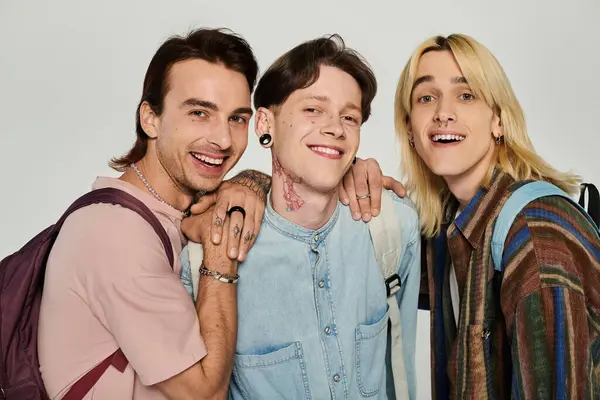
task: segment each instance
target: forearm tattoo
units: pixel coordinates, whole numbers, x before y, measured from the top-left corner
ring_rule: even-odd
[[[250,189],[259,196],[262,200],[266,201],[266,197],[270,189],[271,185],[271,178],[270,176],[255,170],[246,170],[241,172],[237,175],[230,179],[228,182],[238,184],[246,187]]]

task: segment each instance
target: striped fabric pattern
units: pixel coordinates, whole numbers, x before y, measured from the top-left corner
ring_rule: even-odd
[[[426,279],[431,310],[432,392],[434,399],[547,399],[599,399],[600,355],[600,242],[597,232],[571,203],[559,197],[546,197],[530,203],[515,220],[508,235],[503,256],[504,273],[501,277],[494,271],[490,245],[494,220],[510,193],[522,185],[498,170],[488,188],[482,188],[454,221],[449,219],[441,234],[428,242]],[[455,269],[460,295],[460,316],[456,327],[449,291],[448,277],[451,262]],[[447,215],[455,215],[455,204],[449,207]]]

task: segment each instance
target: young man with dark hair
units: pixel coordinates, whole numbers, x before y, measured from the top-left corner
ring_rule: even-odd
[[[270,187],[270,177],[255,171],[245,171],[223,183],[223,178],[239,160],[247,145],[248,126],[252,111],[250,102],[258,71],[257,63],[248,42],[233,33],[212,29],[198,29],[183,37],[172,37],[162,44],[153,57],[147,70],[141,99],[136,114],[136,143],[126,155],[112,160],[110,166],[124,173],[118,178],[99,177],[93,184],[93,189],[114,188],[133,196],[149,209],[166,233],[176,260],[172,267],[161,240],[151,225],[135,212],[117,205],[95,204],[76,211],[67,219],[52,249],[47,263],[38,334],[40,368],[49,398],[77,398],[74,387],[91,371],[104,369],[85,396],[86,399],[212,399],[225,397],[232,369],[238,321],[235,279],[238,261],[244,260],[253,240],[241,239],[256,236],[264,212],[266,195]],[[179,279],[181,267],[177,256],[187,241],[183,233],[204,244],[203,266],[209,273],[199,280],[200,294],[195,309]],[[374,173],[368,183],[372,186],[382,179]],[[195,210],[190,205],[199,194],[202,200]],[[366,179],[356,179],[356,185],[367,185]],[[188,217],[190,209],[199,215]]]
[[[378,399],[415,397],[414,351],[416,340],[417,303],[420,274],[420,234],[416,210],[410,202],[387,192],[382,194],[390,201],[382,205],[387,224],[398,227],[403,241],[392,245],[398,253],[392,268],[401,283],[400,288],[390,299],[397,310],[403,337],[399,344],[404,352],[397,360],[405,377],[401,382],[392,378],[392,363],[388,341],[388,296],[385,282],[368,225],[354,221],[349,209],[339,203],[338,187],[351,167],[359,146],[361,125],[368,120],[377,85],[373,72],[359,54],[345,46],[341,38],[335,35],[305,42],[281,56],[265,73],[258,84],[254,98],[256,112],[255,127],[261,146],[271,149],[273,169],[272,187],[268,196],[264,219],[256,242],[239,272],[238,297],[238,337],[230,393],[233,399],[252,398],[260,399],[355,398],[370,397]],[[200,264],[201,275],[208,267],[194,257],[199,245],[190,243],[182,255],[183,279],[191,295],[201,298],[203,289],[194,287],[194,273]],[[357,192],[357,197],[363,201],[374,192]]]
[[[201,278],[202,295],[195,310],[178,278],[181,265],[177,262],[171,267],[162,244],[152,227],[135,212],[116,205],[95,204],[75,212],[66,221],[48,259],[39,326],[39,355],[41,372],[49,397],[62,398],[80,377],[120,349],[126,359],[124,368],[108,368],[85,398],[118,399],[212,399],[226,393],[236,337],[237,314],[235,285],[225,284],[209,276]],[[146,74],[142,96],[136,114],[137,140],[126,156],[112,160],[111,166],[124,173],[118,178],[99,177],[92,188],[117,188],[142,201],[154,214],[168,235],[174,254],[178,255],[185,243],[181,230],[181,223],[196,194],[214,191],[220,186],[225,175],[238,161],[246,147],[248,123],[252,114],[250,99],[257,75],[258,67],[251,48],[241,37],[220,30],[200,29],[186,36],[170,38],[155,52]],[[216,245],[204,239],[206,268],[224,275],[236,275],[237,261],[226,255],[227,239]],[[246,200],[234,206],[249,213],[264,208],[263,196],[269,186],[269,177],[256,174],[256,194],[246,185],[236,185]],[[205,238],[210,233],[211,213],[199,217],[207,228],[198,232]],[[230,189],[239,177],[228,183]]]

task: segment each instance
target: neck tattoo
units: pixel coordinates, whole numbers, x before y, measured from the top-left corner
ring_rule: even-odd
[[[283,195],[286,205],[286,212],[294,212],[299,210],[305,203],[305,202],[296,191],[295,185],[304,183],[302,179],[285,170],[281,165],[275,156],[273,159],[273,172],[279,176],[283,176]]]
[[[145,177],[134,162],[130,166],[135,172],[147,189],[152,196],[160,202],[168,206],[173,209],[178,211],[182,213],[182,217],[186,217],[189,216],[189,211],[183,212],[164,200],[150,185]]]

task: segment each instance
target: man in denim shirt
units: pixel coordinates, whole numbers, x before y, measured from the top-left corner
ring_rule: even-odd
[[[388,344],[388,306],[384,278],[375,256],[368,225],[354,220],[349,210],[339,202],[338,187],[345,173],[350,169],[359,145],[361,125],[369,118],[371,104],[376,92],[376,80],[369,66],[337,36],[305,42],[280,57],[264,74],[255,91],[256,132],[262,146],[272,150],[273,178],[262,225],[256,242],[239,270],[238,295],[238,336],[230,394],[233,399],[359,399],[365,397],[376,399],[395,399]],[[416,398],[414,356],[416,341],[417,306],[420,274],[420,230],[416,210],[410,201],[391,195],[402,234],[402,245],[398,272],[402,287],[395,295],[400,307],[403,339],[402,348],[410,398]],[[184,284],[191,274],[185,250],[181,257],[184,265]],[[366,198],[369,193],[357,193],[357,198]]]

